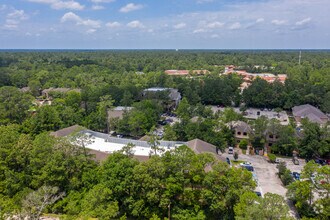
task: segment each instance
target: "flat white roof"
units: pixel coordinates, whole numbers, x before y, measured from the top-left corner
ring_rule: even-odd
[[[134,107],[122,106],[118,106],[113,109],[113,110],[117,111],[132,110],[133,108]]]
[[[169,88],[156,87],[152,87],[152,88],[145,89],[144,91],[165,91],[171,89]]]
[[[134,140],[130,139],[122,138],[118,138],[112,137],[106,134],[89,130],[83,130],[85,131],[80,131],[90,137],[91,143],[86,145],[85,147],[91,149],[108,153],[112,153],[120,150],[125,146],[130,143],[134,144],[135,146],[133,149],[134,155],[139,156],[149,156],[151,151],[153,154],[153,151],[147,141]],[[157,152],[159,155],[167,151],[174,149],[179,146],[185,144],[184,142],[166,141],[159,141],[159,146],[162,150],[161,152]]]
[[[108,153],[111,153],[122,150],[123,147],[127,145],[126,144],[122,144],[109,142],[106,142],[105,139],[100,138],[96,137],[93,137],[92,140],[93,142],[85,147],[87,148]],[[151,152],[153,155],[153,150],[149,147],[134,146],[133,151],[134,155],[141,156],[149,156]],[[157,152],[157,154],[161,155],[163,153],[170,150],[175,149],[175,147],[159,147],[161,148],[165,151],[161,152]]]

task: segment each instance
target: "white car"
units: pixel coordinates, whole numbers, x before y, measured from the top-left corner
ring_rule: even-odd
[[[234,152],[234,148],[233,147],[229,147],[228,150],[228,154],[233,154]]]

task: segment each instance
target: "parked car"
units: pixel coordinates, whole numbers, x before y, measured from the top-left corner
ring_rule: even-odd
[[[298,165],[299,165],[299,161],[297,157],[293,157],[292,162],[293,160],[293,164]]]
[[[315,163],[319,164],[323,166],[328,164],[328,161],[324,159],[315,159],[315,161],[314,159]]]
[[[227,156],[226,158],[226,162],[230,165],[231,165],[231,162],[229,158]]]
[[[252,166],[250,162],[243,162],[245,163],[240,163],[240,166],[243,168],[247,169],[249,171],[253,172],[254,171],[254,167]]]
[[[275,160],[275,164],[276,163],[284,162],[284,160],[280,158],[276,158]]]
[[[255,191],[255,193],[258,197],[262,197],[262,196],[261,192]]]
[[[248,170],[249,171],[253,172],[254,171],[254,167],[250,165],[245,165],[247,166],[241,166],[244,168]]]
[[[295,180],[300,180],[300,173],[296,172],[293,172],[292,175]]]
[[[228,154],[233,154],[234,152],[234,148],[233,147],[229,147],[228,150]]]

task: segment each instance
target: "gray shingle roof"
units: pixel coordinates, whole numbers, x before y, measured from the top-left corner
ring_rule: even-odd
[[[252,129],[251,129],[250,125],[245,122],[241,121],[234,121],[227,123],[227,125],[234,129],[236,129],[242,132],[252,133]]]
[[[213,145],[199,139],[196,139],[189,141],[185,144],[196,153],[202,153],[207,152],[212,153],[216,153],[216,146]]]
[[[186,145],[191,149],[197,154],[204,153],[210,153],[214,155],[215,155],[215,157],[223,161],[225,161],[225,158],[220,156],[216,154],[216,146],[206,142],[199,139],[194,139],[192,140],[187,142]]]
[[[328,120],[328,117],[321,111],[315,107],[309,104],[305,104],[305,105],[296,106],[292,108],[293,116],[295,117],[308,118],[310,121],[318,123],[323,123],[323,120],[326,119]]]
[[[179,100],[181,99],[181,95],[179,91],[177,90],[179,89],[167,88],[157,87],[153,87],[151,88],[145,89],[144,92],[156,92],[167,91],[171,92],[169,94],[169,98],[174,101]]]
[[[54,132],[51,132],[50,135],[57,137],[64,137],[72,134],[76,132],[78,132],[83,129],[85,129],[81,126],[77,125],[75,125],[62,129],[59,130]]]

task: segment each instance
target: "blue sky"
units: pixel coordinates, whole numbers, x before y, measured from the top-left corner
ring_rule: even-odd
[[[146,49],[284,49],[330,49],[330,0],[127,0],[0,0],[0,49],[7,49]]]

